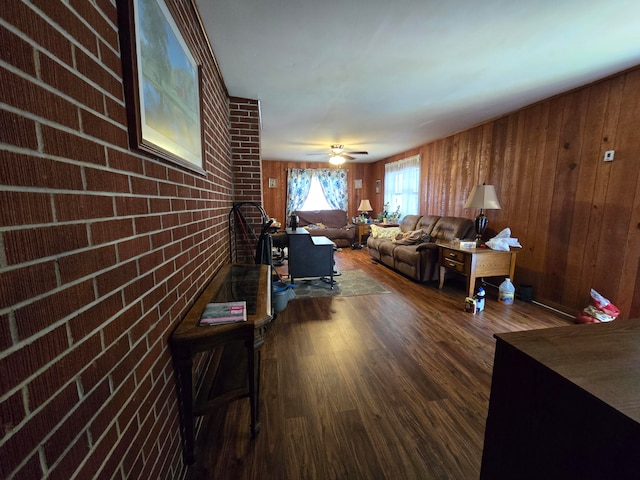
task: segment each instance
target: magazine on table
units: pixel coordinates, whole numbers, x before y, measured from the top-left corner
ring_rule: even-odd
[[[207,325],[217,325],[247,321],[246,306],[246,301],[237,301],[233,302],[211,303],[207,304],[199,320],[198,325],[204,326]]]

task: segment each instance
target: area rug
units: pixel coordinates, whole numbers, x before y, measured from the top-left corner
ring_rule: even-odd
[[[381,293],[391,293],[376,282],[369,276],[360,270],[345,270],[340,272],[340,276],[334,276],[334,286],[332,290],[327,276],[326,281],[322,279],[296,279],[294,285],[295,298],[317,297],[340,296],[354,296]]]

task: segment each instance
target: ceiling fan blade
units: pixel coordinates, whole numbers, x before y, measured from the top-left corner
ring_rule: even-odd
[[[331,154],[326,153],[307,153],[306,155],[313,156],[311,155],[316,155],[327,156]]]
[[[343,152],[352,155],[368,155],[368,152],[366,151],[351,151],[347,152]]]
[[[356,158],[354,157],[353,157],[345,153],[344,153],[341,155],[344,159],[349,160],[353,160]]]

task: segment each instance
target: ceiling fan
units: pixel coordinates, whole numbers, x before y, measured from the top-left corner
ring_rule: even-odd
[[[344,145],[340,144],[334,144],[330,146],[330,152],[321,154],[307,154],[310,155],[329,155],[330,157],[329,162],[334,165],[339,165],[343,164],[347,160],[351,160],[356,159],[351,155],[368,155],[368,152],[364,151],[344,151]]]

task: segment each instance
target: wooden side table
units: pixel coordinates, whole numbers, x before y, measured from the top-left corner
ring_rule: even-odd
[[[358,244],[363,245],[371,233],[371,229],[370,224],[366,223],[359,223],[357,224],[358,230]]]
[[[451,270],[461,274],[467,277],[467,290],[469,298],[474,295],[475,284],[478,277],[508,276],[513,280],[515,267],[516,255],[516,251],[499,251],[481,248],[459,248],[448,245],[439,245],[440,254],[439,259],[440,271],[439,288],[442,289],[444,284],[444,278],[447,270]]]
[[[191,465],[195,460],[195,417],[205,415],[234,399],[249,397],[251,413],[251,433],[253,437],[259,431],[260,351],[266,329],[272,318],[271,307],[271,273],[269,265],[255,265],[227,264],[216,274],[169,338],[177,378],[184,464]],[[199,326],[198,322],[207,302],[247,301],[247,322],[218,325]],[[194,356],[202,351],[207,353],[206,366],[199,376],[194,370]]]

